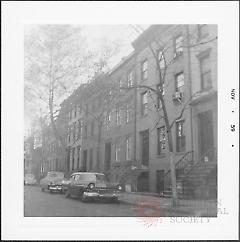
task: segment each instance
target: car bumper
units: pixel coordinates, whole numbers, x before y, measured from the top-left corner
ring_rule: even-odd
[[[60,185],[48,185],[48,189],[51,191],[62,191],[63,189],[64,188]]]
[[[83,194],[85,198],[94,198],[105,199],[109,198],[107,199],[114,199],[118,198],[119,195],[116,193],[104,193],[102,194],[97,192],[93,192],[87,191],[89,192],[84,192],[84,194]]]
[[[38,183],[34,182],[25,182],[25,185],[36,185]]]

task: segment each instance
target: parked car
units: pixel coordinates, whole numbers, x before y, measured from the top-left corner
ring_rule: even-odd
[[[37,183],[37,181],[34,175],[32,174],[26,174],[24,178],[24,185],[36,185]]]
[[[53,192],[59,192],[63,193],[63,187],[62,183],[64,179],[65,180],[63,172],[55,171],[51,171],[47,173],[46,177],[40,180],[40,186],[42,191],[48,190],[49,191],[52,193]]]
[[[68,186],[70,184],[71,180],[69,179],[65,178],[61,181],[62,187],[62,192],[65,193],[67,192]]]
[[[68,184],[68,188],[66,193],[66,197],[74,196],[78,197],[84,202],[91,200],[98,200],[105,199],[117,202],[121,191],[122,191],[122,186],[119,184],[114,184],[107,181],[105,175],[101,173],[81,172],[76,172],[71,175],[70,179],[70,183]]]

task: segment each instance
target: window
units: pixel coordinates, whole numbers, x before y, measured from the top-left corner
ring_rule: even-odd
[[[86,124],[84,127],[84,136],[86,140],[87,138],[87,134],[88,128]]]
[[[129,135],[126,139],[126,160],[131,160],[132,156],[132,151],[131,140],[132,140],[130,136]]]
[[[105,124],[106,130],[109,130],[110,128],[111,119],[111,115],[109,111],[106,115],[105,120]]]
[[[176,92],[178,92],[183,93],[184,89],[184,74],[185,73],[181,72],[175,75],[175,82]]]
[[[129,87],[133,86],[133,71],[130,71],[127,76],[127,86]]]
[[[185,151],[185,135],[184,124],[184,120],[180,120],[182,121],[177,121],[176,124],[176,150],[177,152],[181,152]]]
[[[119,125],[121,124],[121,110],[119,106],[117,106],[116,109],[116,124]]]
[[[94,125],[95,127],[94,119],[91,123],[91,136],[95,135],[94,134]]]
[[[142,92],[141,99],[141,103],[142,109],[141,107],[142,115],[147,115],[148,100],[147,95],[147,91],[143,93]]]
[[[74,170],[74,160],[75,148],[73,146],[72,151],[72,170]]]
[[[201,89],[204,90],[208,89],[212,87],[211,74],[211,67],[209,54],[208,54],[201,58],[200,59],[200,65],[201,81]]]
[[[93,148],[90,149],[89,160],[89,170],[92,170],[93,162]]]
[[[161,127],[157,129],[158,141],[158,155],[160,155],[164,153],[166,148],[166,130],[164,125],[163,127]]]
[[[157,100],[157,108],[160,109],[162,108],[162,104],[160,99],[158,95]],[[165,92],[164,85],[163,83],[162,88],[162,96],[164,97]],[[161,84],[157,85],[158,92],[159,91],[161,91],[160,85]]]
[[[80,165],[80,146],[78,146],[77,149],[77,169],[79,169]]]
[[[78,106],[78,113],[80,116],[82,109],[82,104],[81,102]]]
[[[181,55],[183,52],[183,36],[181,35],[176,38],[175,39],[175,56]]]
[[[86,104],[85,107],[85,113],[87,116],[88,112],[88,104]]]
[[[119,80],[119,92],[122,92],[123,91],[122,87],[123,89],[123,79],[121,77]]]
[[[76,119],[77,115],[77,105],[75,105],[74,110],[74,116]]]
[[[129,123],[130,121],[130,109],[129,104],[126,104],[126,111],[125,109],[126,113],[126,123]]]
[[[81,139],[82,131],[82,121],[80,120],[78,120],[78,135],[77,133],[78,139]]]
[[[141,70],[141,78],[142,80],[146,80],[148,77],[148,63],[146,59],[143,63],[142,61]]]
[[[71,117],[72,119],[75,118],[75,105],[72,109],[72,113]]]
[[[120,142],[118,141],[116,141],[115,146],[115,160],[116,162],[120,161],[120,155],[121,149]]]
[[[72,127],[73,139],[73,143],[75,141],[75,137],[76,127],[76,123],[74,123]]]
[[[158,54],[158,63],[161,70],[161,74],[163,77],[165,66],[164,55],[163,51],[160,50]]]
[[[198,28],[198,38],[201,39],[209,35],[208,26],[209,25],[203,24],[200,25],[199,23]]]

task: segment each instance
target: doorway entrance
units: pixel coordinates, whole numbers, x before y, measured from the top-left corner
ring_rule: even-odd
[[[82,169],[83,171],[87,171],[87,150],[84,150],[83,153],[83,160]]]
[[[138,176],[137,181],[137,191],[141,192],[145,192],[149,191],[149,173],[147,172],[143,172]]]
[[[199,155],[201,158],[202,156],[204,161],[212,161],[214,157],[214,149],[213,151],[214,144],[213,125],[213,115],[211,110],[210,110],[198,114],[198,124],[199,148]]]
[[[109,143],[105,143],[105,169],[106,171],[110,170],[111,166],[111,142],[107,142]]]
[[[157,170],[156,173],[156,187],[157,191],[159,194],[163,192],[164,190],[164,170]]]
[[[141,142],[141,155],[142,165],[148,166],[149,164],[149,131],[148,129],[144,131],[142,131],[140,132]]]

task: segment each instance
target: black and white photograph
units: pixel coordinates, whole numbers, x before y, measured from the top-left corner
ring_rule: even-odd
[[[144,238],[153,230],[150,238],[160,239],[157,230],[161,231],[163,238],[171,238],[171,227],[182,236],[181,226],[187,231],[193,229],[189,236],[200,228],[207,232],[212,228],[208,235],[200,233],[198,238],[219,238],[221,233],[218,226],[226,226],[228,218],[234,224],[225,237],[235,238],[237,223],[235,215],[239,213],[237,192],[238,180],[237,144],[238,86],[236,80],[236,59],[228,73],[230,79],[221,76],[224,67],[222,50],[225,34],[219,22],[220,14],[216,13],[216,22],[209,17],[197,19],[193,17],[196,8],[191,5],[193,9],[192,16],[181,21],[170,17],[157,21],[146,17],[145,22],[127,18],[126,21],[98,21],[96,17],[109,13],[108,20],[112,14],[110,9],[111,5],[114,13],[118,11],[112,4],[99,5],[95,2],[91,17],[90,5],[72,2],[59,5],[55,2],[49,3],[49,10],[56,7],[56,11],[40,16],[43,10],[48,8],[48,3],[44,2],[38,10],[32,2],[31,19],[25,16],[19,19],[16,26],[16,33],[21,36],[20,53],[17,57],[21,62],[19,80],[9,80],[12,92],[21,92],[20,98],[11,101],[15,108],[11,110],[15,124],[21,121],[19,133],[13,125],[11,132],[22,143],[17,147],[12,144],[12,158],[2,162],[11,163],[11,170],[17,170],[12,173],[3,171],[5,192],[14,193],[14,189],[18,190],[14,202],[18,201],[17,210],[21,212],[13,224],[29,224],[30,233],[19,232],[22,238],[33,238],[35,222],[39,224],[36,231],[47,228],[50,238],[54,238],[53,231],[62,235],[62,228],[73,231],[78,224],[85,227],[86,236],[78,237],[78,232],[71,234],[71,238],[64,236],[60,239],[86,239],[94,231],[102,236],[105,230],[112,240],[111,226],[118,227],[116,223],[130,227],[135,223],[139,233],[146,231]],[[235,13],[239,5],[229,4],[229,12]],[[59,14],[64,12],[65,7],[73,10],[59,19]],[[238,46],[228,44],[230,51],[235,47],[237,58]],[[86,8],[86,22],[80,15]],[[5,4],[5,10],[11,9],[15,5]],[[128,6],[132,9],[139,4],[133,2]],[[4,96],[12,95],[9,86]],[[223,12],[223,6],[218,2],[218,10]],[[167,7],[162,5],[170,13],[172,4]],[[238,21],[229,15],[229,22]],[[128,237],[133,238],[134,226]],[[186,2],[185,15],[190,6]],[[119,4],[119,10],[123,11],[124,5]],[[207,3],[198,6],[203,10]],[[129,8],[126,12],[126,16],[131,15]],[[148,8],[155,9],[151,3]],[[138,10],[144,12],[142,5]],[[41,238],[48,238],[45,233]],[[156,6],[160,9],[162,3]],[[10,73],[14,75],[12,67]],[[222,96],[226,96],[227,103]],[[236,29],[237,24],[231,28]],[[21,79],[20,83],[13,87]]]
[[[24,93],[26,118],[30,126],[24,141],[24,183],[24,216],[31,216],[178,216],[217,216],[217,57],[218,34],[216,25],[207,24],[185,25],[166,25],[145,26],[137,25],[95,25],[91,26],[53,25],[40,25],[26,26],[24,45]],[[122,44],[124,36],[130,37],[131,30],[135,39],[131,42]],[[129,45],[133,50],[126,56],[121,56],[124,47]],[[112,67],[110,62],[120,55],[120,61]],[[99,200],[111,202],[104,205],[98,204]],[[89,34],[95,35],[99,38],[93,40]]]

